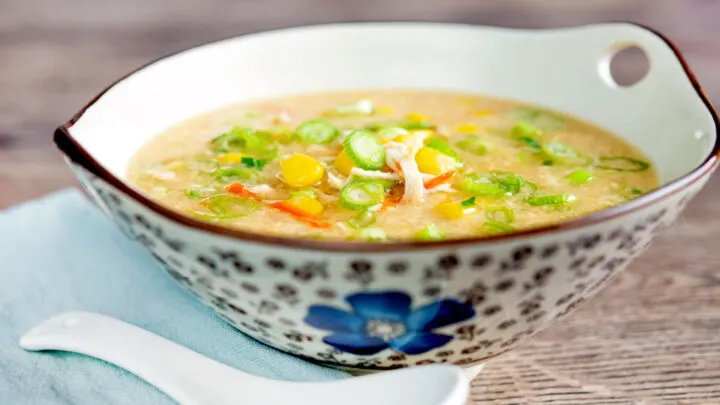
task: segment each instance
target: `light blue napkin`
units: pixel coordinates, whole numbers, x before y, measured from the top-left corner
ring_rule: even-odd
[[[172,400],[131,374],[100,361],[79,355],[59,352],[29,353],[17,346],[20,336],[34,325],[58,313],[71,310],[93,311],[112,316],[142,327],[226,364],[257,375],[279,379],[312,381],[342,378],[347,374],[314,365],[276,351],[241,334],[216,317],[156,266],[148,255],[120,233],[109,220],[76,190],[64,191],[0,212],[0,404],[14,405],[75,404],[173,404]]]

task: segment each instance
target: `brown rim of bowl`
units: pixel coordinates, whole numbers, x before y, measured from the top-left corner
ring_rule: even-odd
[[[507,234],[427,242],[405,241],[382,243],[306,239],[266,235],[224,227],[183,215],[154,201],[135,190],[109,172],[100,164],[78,143],[71,136],[68,129],[81,118],[85,111],[110,89],[131,75],[157,62],[177,54],[203,45],[186,49],[161,57],[130,72],[117,80],[97,95],[67,122],[57,128],[54,134],[54,141],[59,149],[74,162],[109,183],[123,193],[160,215],[184,226],[215,234],[219,236],[238,239],[253,243],[259,243],[306,250],[352,252],[391,252],[435,248],[452,248],[470,245],[500,242],[555,232],[572,230],[606,221],[644,208],[660,200],[667,198],[688,187],[710,173],[720,158],[720,121],[717,113],[678,48],[667,38],[653,29],[637,23],[619,21],[583,25],[587,27],[616,23],[629,24],[649,31],[665,42],[671,49],[681,64],[689,80],[713,118],[716,131],[716,139],[712,151],[703,162],[689,173],[636,199],[595,213],[565,222],[525,230]],[[475,26],[471,24],[441,24],[463,26]],[[339,22],[325,25],[343,24]],[[435,24],[431,21],[422,23]]]

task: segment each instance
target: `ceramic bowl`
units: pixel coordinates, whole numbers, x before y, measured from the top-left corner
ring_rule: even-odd
[[[56,131],[55,140],[85,189],[126,234],[149,250],[165,271],[240,331],[286,352],[332,366],[366,370],[378,370],[441,362],[470,367],[509,351],[580,306],[639,254],[663,226],[670,224],[706,182],[718,163],[718,122],[714,111],[676,49],[660,35],[634,24],[614,23],[559,30],[533,31],[432,23],[355,23],[293,28],[232,38],[174,54],[142,68],[116,82]],[[663,187],[622,205],[565,223],[507,235],[425,243],[408,242],[384,244],[291,239],[227,229],[184,216],[154,202],[125,179],[129,159],[148,139],[181,120],[230,103],[306,92],[370,88],[423,88],[484,94],[539,104],[597,123],[632,143],[654,160]],[[651,63],[648,74],[634,86],[622,87],[614,83],[608,64],[617,51],[632,44],[643,49]]]

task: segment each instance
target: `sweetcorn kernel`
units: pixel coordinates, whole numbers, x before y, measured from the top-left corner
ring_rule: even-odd
[[[324,167],[315,159],[307,155],[301,154],[295,154],[280,162],[283,177],[286,183],[293,187],[307,187],[320,181],[324,175]]]
[[[479,129],[477,125],[472,123],[464,123],[462,124],[461,124],[456,127],[456,131],[463,134],[473,134],[477,133],[478,129]]]
[[[230,152],[219,157],[218,159],[221,163],[234,165],[235,164],[239,164],[245,156],[244,154],[237,152]]]
[[[375,109],[375,113],[381,115],[392,115],[394,111],[392,107],[386,106],[380,106]]]
[[[442,153],[435,149],[424,146],[420,149],[415,156],[416,163],[420,172],[436,175],[439,175],[455,169],[456,165],[455,159]]]
[[[448,219],[458,219],[462,218],[465,214],[465,208],[458,202],[447,201],[437,204],[434,208],[435,212],[441,216]]]
[[[425,144],[434,134],[434,132],[430,130],[415,130],[417,131],[412,131],[406,134],[402,134],[397,136],[392,140],[395,142],[404,144],[409,147],[415,140],[419,138]]]
[[[476,112],[475,110],[475,115],[480,117],[484,117],[496,114],[493,111],[489,110],[477,110]]]
[[[349,176],[353,167],[355,167],[355,165],[343,149],[336,158],[334,164],[335,168],[345,176]]]
[[[291,198],[288,202],[299,209],[303,211],[316,216],[322,214],[324,210],[324,206],[316,199],[311,197],[305,196],[296,196]]]
[[[429,120],[427,116],[417,113],[408,113],[405,118],[408,120],[421,122],[422,121],[427,121]]]

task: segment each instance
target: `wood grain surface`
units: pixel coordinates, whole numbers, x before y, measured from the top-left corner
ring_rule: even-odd
[[[720,0],[514,0],[492,1],[470,0],[129,0],[0,0],[0,209],[76,183],[51,143],[51,131],[107,84],[133,68],[168,53],[216,39],[264,29],[323,22],[359,20],[426,20],[464,22],[517,27],[556,27],[610,20],[631,20],[655,27],[677,43],[715,104],[720,103]],[[716,176],[689,208],[678,224],[659,237],[652,247],[609,287],[579,310],[516,351],[491,362],[473,383],[472,404],[720,404],[720,242],[720,176]]]

